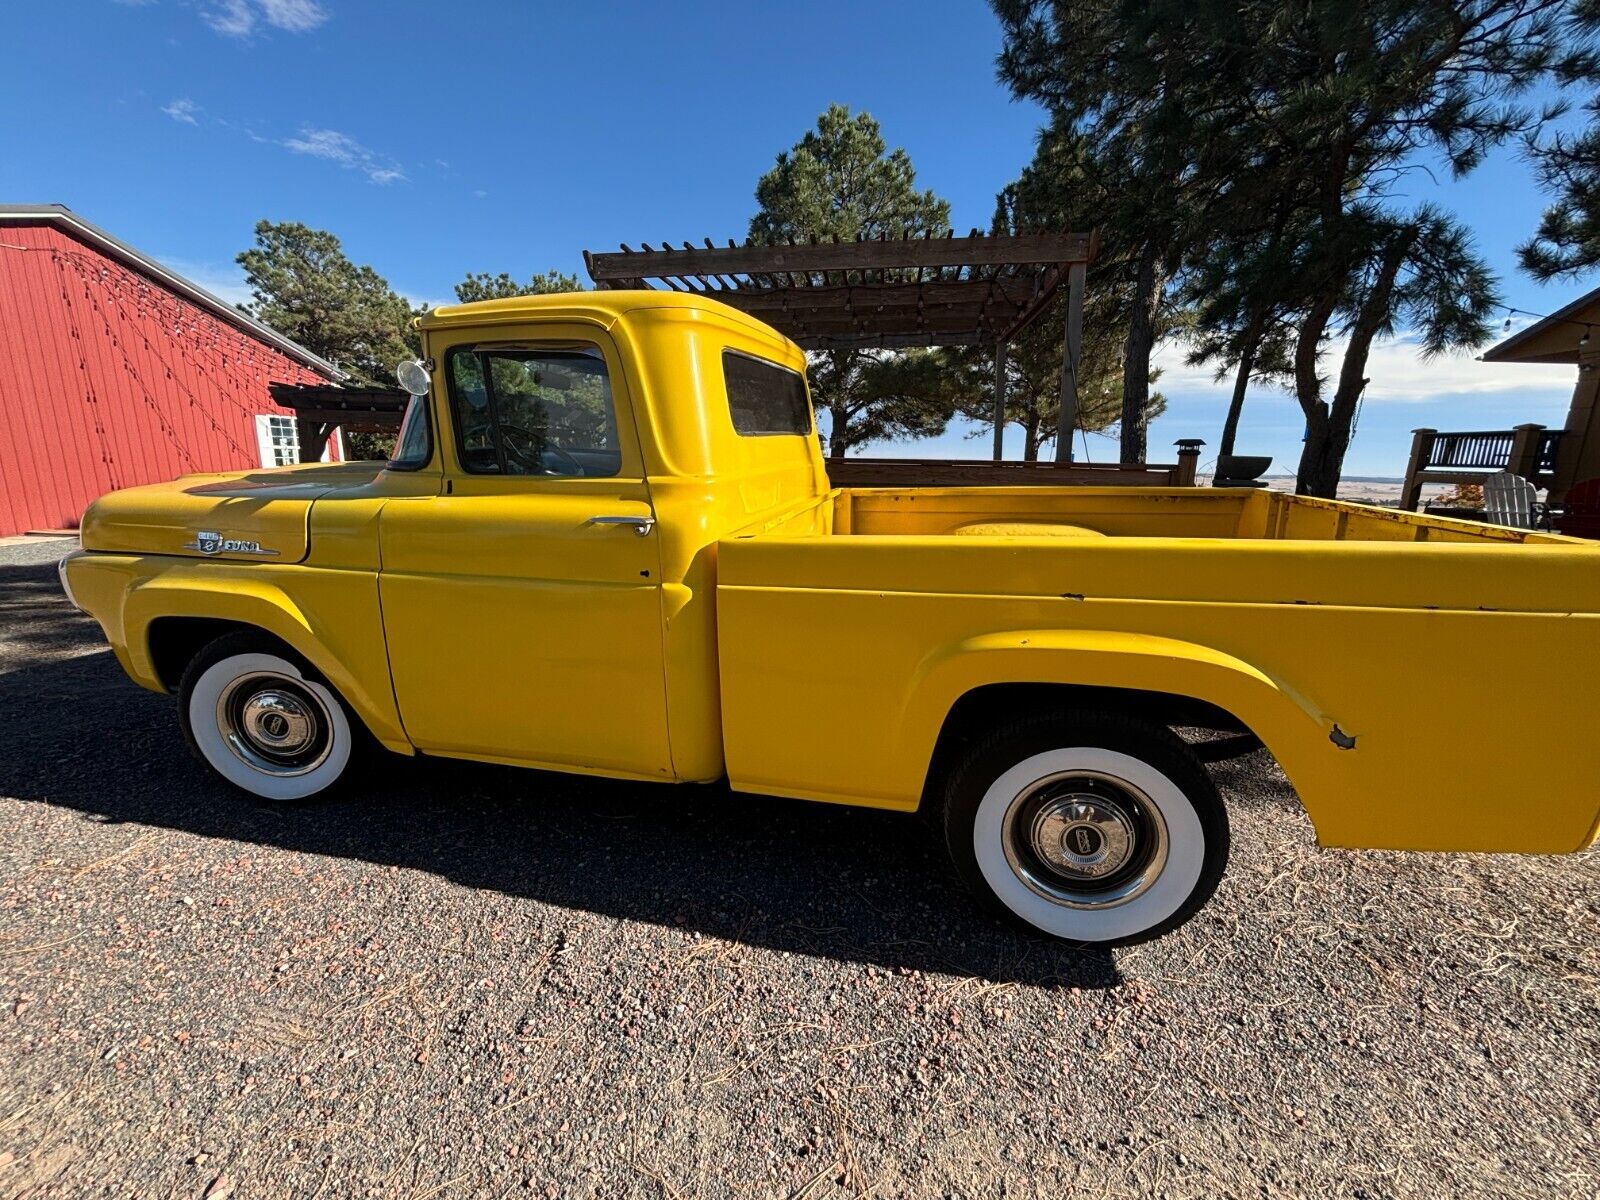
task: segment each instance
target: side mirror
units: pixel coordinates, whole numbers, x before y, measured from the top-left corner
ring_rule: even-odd
[[[423,396],[431,390],[431,361],[419,360],[404,360],[397,365],[395,372],[396,378],[402,388],[412,396]]]

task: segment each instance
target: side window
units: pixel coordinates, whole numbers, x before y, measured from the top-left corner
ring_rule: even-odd
[[[733,426],[738,434],[748,436],[809,434],[811,426],[804,376],[800,373],[761,359],[726,349],[722,356],[723,373]]]
[[[447,375],[452,414],[463,467],[471,473],[544,476],[614,476],[620,471],[621,459],[614,405],[605,361],[596,347],[538,349],[521,347],[458,346],[447,353]]]

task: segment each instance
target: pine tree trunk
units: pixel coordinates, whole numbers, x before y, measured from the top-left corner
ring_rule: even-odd
[[[831,417],[829,445],[829,457],[836,459],[844,457],[848,448],[848,415],[839,409],[834,409],[831,413]]]
[[[1024,461],[1033,462],[1038,461],[1040,446],[1039,436],[1040,426],[1040,418],[1036,412],[1030,415],[1024,422],[1024,433],[1025,437],[1024,452]]]
[[[1297,474],[1296,494],[1331,499],[1335,497],[1348,437],[1343,445],[1335,445],[1335,434],[1326,405],[1319,401],[1317,410],[1308,416],[1306,435]]]
[[[1232,456],[1235,451],[1235,443],[1243,407],[1260,342],[1259,322],[1248,329],[1241,350],[1233,392],[1222,432],[1219,449],[1219,456]]]
[[[1331,406],[1319,403],[1320,419],[1310,419],[1297,482],[1297,494],[1335,499],[1352,433],[1355,414],[1367,382],[1365,372],[1373,340],[1389,318],[1395,282],[1416,237],[1414,228],[1396,234],[1385,249],[1376,275],[1351,329],[1350,342],[1342,360],[1340,374]]]
[[[1327,451],[1328,405],[1321,399],[1321,383],[1318,373],[1320,343],[1337,303],[1337,292],[1331,287],[1327,287],[1302,320],[1297,332],[1295,367],[1296,396],[1306,420],[1306,434],[1297,476],[1296,495],[1322,495],[1323,479]]]
[[[1129,332],[1125,341],[1123,391],[1120,425],[1120,460],[1125,463],[1141,463],[1147,461],[1147,429],[1151,354],[1155,339],[1156,316],[1162,296],[1163,280],[1159,269],[1160,247],[1153,238],[1142,249],[1137,269]]]

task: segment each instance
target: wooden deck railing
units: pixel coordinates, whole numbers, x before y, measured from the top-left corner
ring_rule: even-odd
[[[830,458],[825,462],[830,482],[837,487],[1066,486],[1102,486],[1159,487],[1194,486],[1198,454],[1181,454],[1177,464],[1105,464],[938,459]]]
[[[1417,506],[1424,483],[1477,483],[1497,471],[1510,471],[1544,488],[1550,485],[1563,432],[1537,424],[1523,424],[1509,430],[1444,432],[1429,428],[1415,429],[1400,507],[1413,511]]]

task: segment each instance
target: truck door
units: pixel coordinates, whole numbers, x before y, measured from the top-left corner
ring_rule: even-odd
[[[539,326],[532,340],[483,341],[483,332],[435,335],[434,421],[444,468],[442,494],[391,501],[380,513],[380,596],[397,703],[407,734],[420,749],[491,759],[655,778],[672,777],[665,708],[659,556],[639,442],[614,344],[591,328]]]

